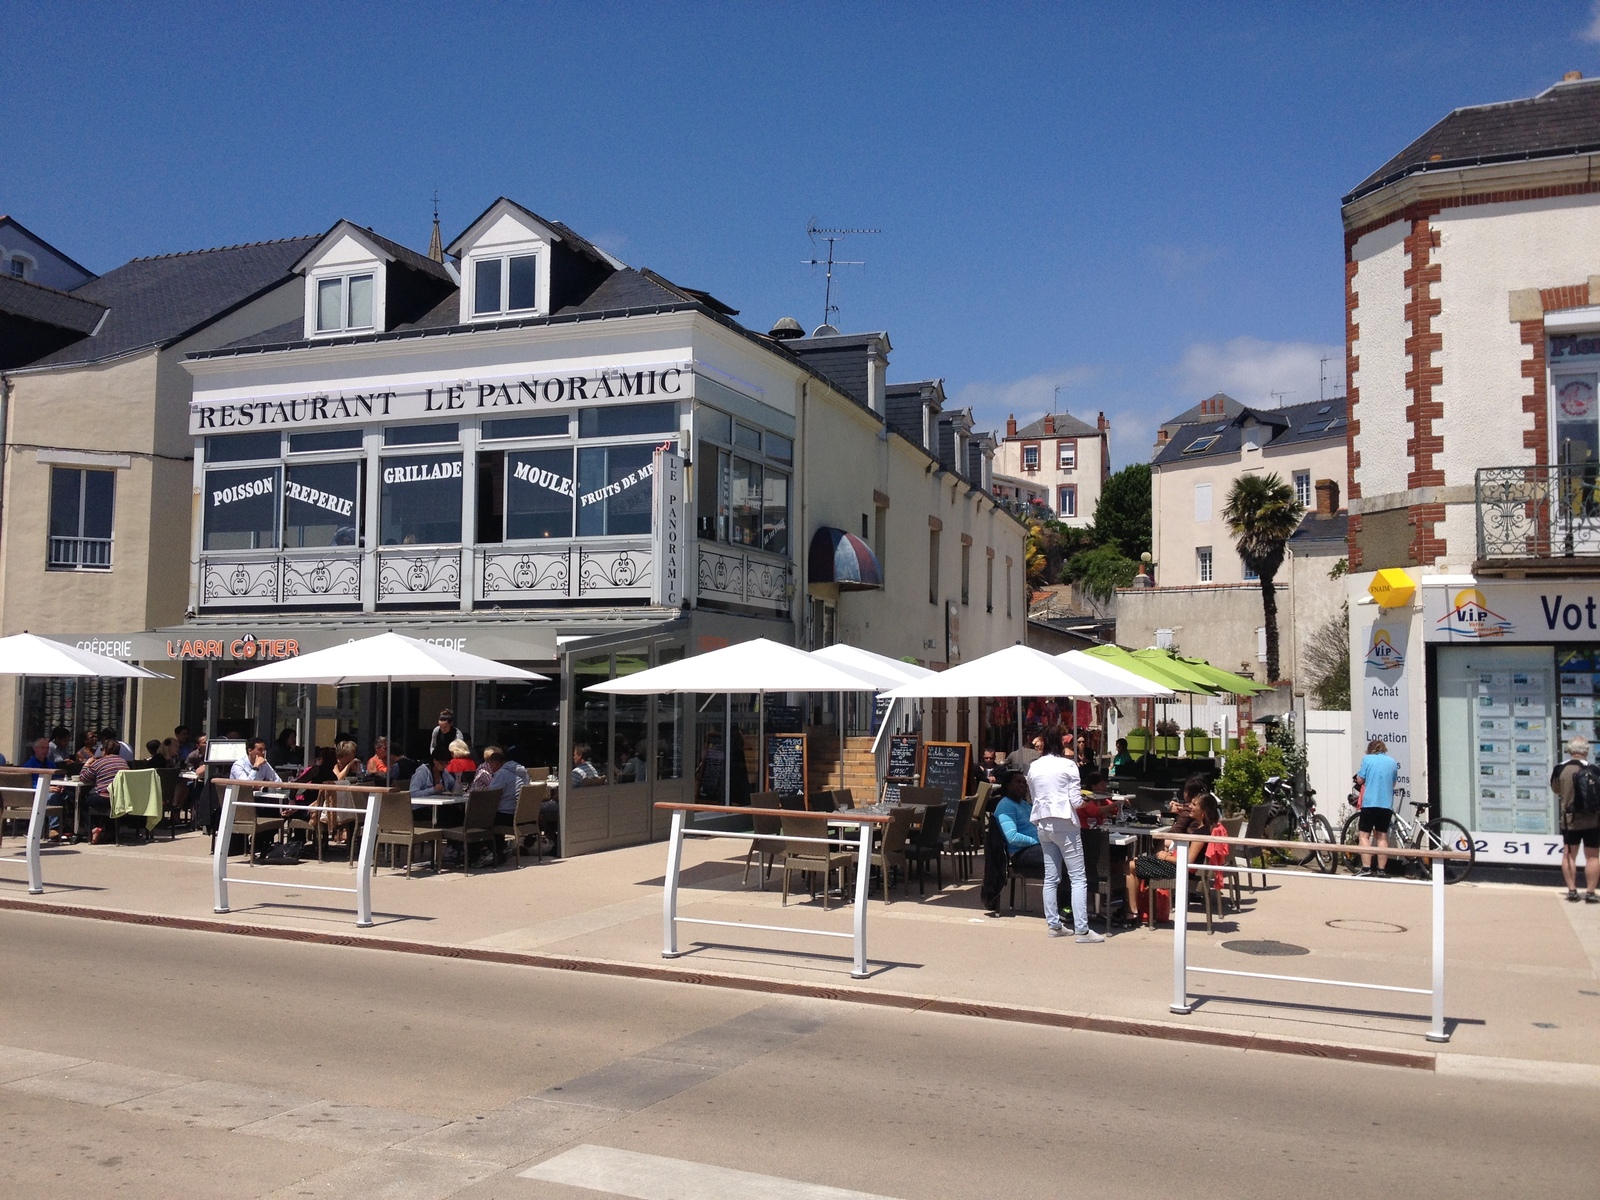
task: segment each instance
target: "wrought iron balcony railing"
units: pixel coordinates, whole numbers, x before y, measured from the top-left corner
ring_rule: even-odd
[[[1478,558],[1482,560],[1569,557],[1600,557],[1600,462],[1574,465],[1528,466],[1480,468],[1476,473],[1475,496]]]

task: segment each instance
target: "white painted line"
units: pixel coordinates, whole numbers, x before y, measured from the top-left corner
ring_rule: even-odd
[[[519,1173],[519,1177],[577,1187],[640,1200],[746,1200],[758,1196],[765,1200],[891,1200],[887,1197],[676,1159],[586,1144],[575,1148]]]
[[[1578,1063],[1441,1053],[1436,1056],[1435,1070],[1437,1075],[1515,1083],[1600,1088],[1600,1066]]]

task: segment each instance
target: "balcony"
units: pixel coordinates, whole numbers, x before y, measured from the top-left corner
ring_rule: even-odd
[[[54,570],[110,570],[112,539],[52,536],[49,540],[48,568]]]
[[[1600,463],[1562,466],[1527,466],[1480,468],[1476,473],[1475,492],[1477,551],[1479,563],[1514,562],[1584,558],[1600,560]]]

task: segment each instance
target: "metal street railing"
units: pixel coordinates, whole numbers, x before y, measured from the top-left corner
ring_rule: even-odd
[[[41,775],[33,788],[0,787],[0,820],[20,820],[25,812],[28,821],[24,850],[28,879],[28,892],[35,895],[43,893],[42,869],[40,849],[50,790],[50,778],[48,772]],[[11,798],[29,796],[31,801],[25,806]]]
[[[1327,874],[1296,869],[1239,867],[1203,862],[1177,872],[1173,900],[1174,949],[1173,954],[1173,1001],[1169,1011],[1185,1016],[1193,1010],[1188,1001],[1187,975],[1197,973],[1424,995],[1431,998],[1431,1027],[1426,1040],[1443,1043],[1451,1039],[1445,1025],[1445,893],[1444,862],[1469,860],[1468,852],[1393,848],[1329,846],[1324,850],[1319,842],[1319,852],[1431,860],[1430,880],[1412,880]],[[1432,887],[1432,986],[1425,988],[1192,966],[1187,963],[1188,870],[1238,874],[1280,875],[1301,879],[1395,886]],[[1251,838],[1234,838],[1162,831],[1156,835],[1166,841],[1186,843],[1197,843],[1304,852],[1307,843]]]
[[[743,808],[658,801],[654,808],[672,812],[663,902],[663,958],[679,958],[677,928],[681,923],[835,938],[850,938],[853,942],[852,978],[867,978],[866,917],[873,825],[886,825],[890,819],[887,815],[856,815],[847,810],[834,813],[813,813],[801,810]],[[686,814],[693,812],[706,812],[724,815],[774,816],[780,818],[812,817],[826,820],[830,825],[859,827],[852,933],[731,921],[679,917],[676,911]],[[837,845],[840,839],[703,829],[694,831],[697,838],[733,838],[747,841],[759,836],[763,841]]]
[[[357,928],[372,928],[371,885],[372,865],[379,824],[380,797],[390,788],[343,785],[230,780],[215,782],[223,788],[224,799],[213,855],[214,912],[221,914],[229,913],[228,884],[286,887],[298,890],[335,892],[356,895]],[[304,805],[288,805],[281,799],[259,801],[240,799],[240,792],[252,793],[266,790],[287,791],[317,791],[367,795],[365,807],[315,805],[316,814],[352,814],[364,817],[355,887],[307,884],[297,880],[234,877],[228,874],[228,850],[233,836],[236,810],[241,807],[262,810],[309,807]],[[249,848],[253,863],[254,844]]]
[[[1567,465],[1537,465],[1479,468],[1474,476],[1478,555],[1479,560],[1589,556],[1600,556],[1600,464],[1590,463]]]

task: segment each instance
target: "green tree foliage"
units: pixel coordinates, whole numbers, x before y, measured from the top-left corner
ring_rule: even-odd
[[[1095,508],[1093,526],[1096,542],[1103,545],[1114,544],[1126,558],[1138,560],[1140,555],[1151,550],[1152,539],[1151,488],[1151,471],[1148,463],[1135,463],[1108,477]]]
[[[1266,779],[1274,775],[1282,776],[1286,774],[1282,751],[1278,746],[1269,746],[1264,753],[1254,733],[1247,731],[1237,749],[1225,752],[1223,770],[1213,790],[1226,811],[1247,812],[1261,802]]]
[[[1124,555],[1116,545],[1110,543],[1074,554],[1066,564],[1061,576],[1062,582],[1072,584],[1094,601],[1103,604],[1111,598],[1117,588],[1132,586],[1140,564]]]
[[[1265,476],[1250,474],[1238,477],[1230,489],[1223,517],[1228,524],[1242,561],[1257,574],[1261,590],[1266,635],[1267,677],[1270,682],[1280,679],[1279,638],[1275,578],[1285,559],[1288,540],[1298,527],[1306,509],[1296,499],[1293,488],[1275,473]]]
[[[1346,602],[1338,616],[1329,620],[1308,639],[1305,649],[1306,670],[1310,681],[1310,691],[1318,709],[1337,711],[1349,711],[1352,703],[1351,660],[1349,644],[1349,610]]]

